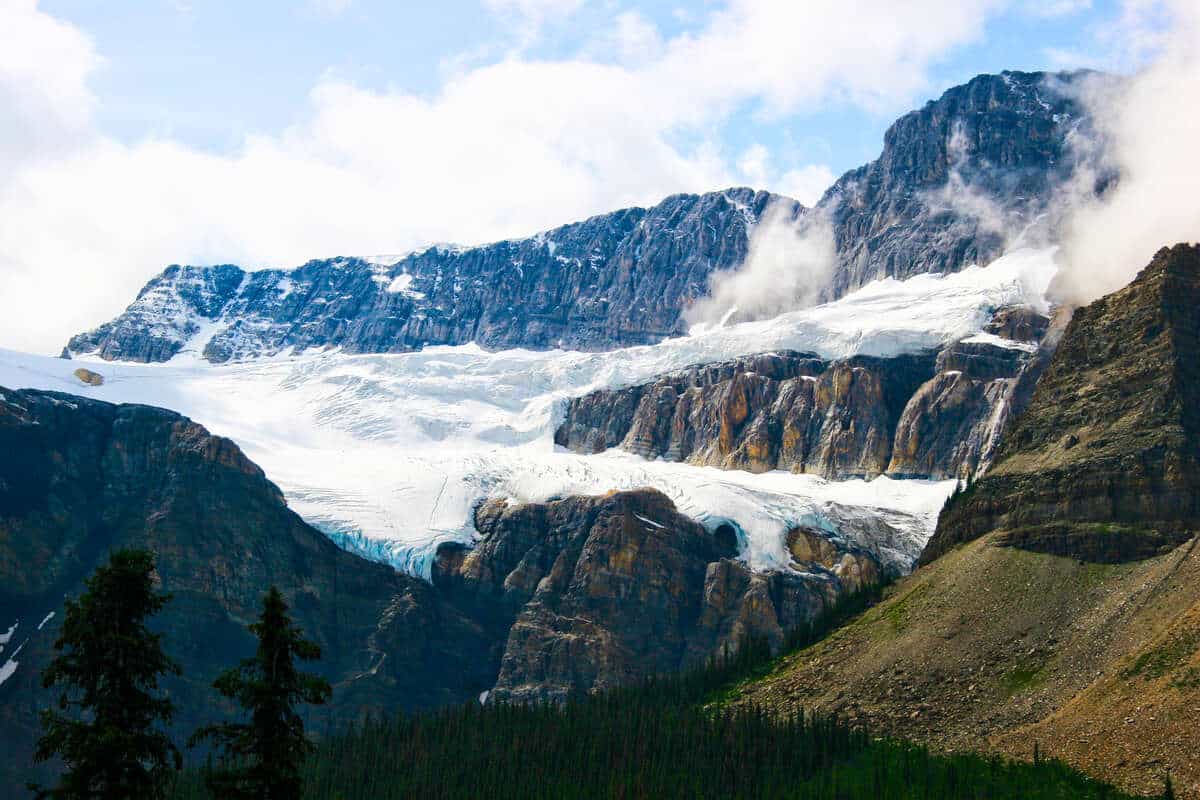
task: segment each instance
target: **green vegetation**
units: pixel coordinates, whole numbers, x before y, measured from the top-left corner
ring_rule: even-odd
[[[920,600],[929,590],[928,584],[919,584],[902,597],[890,604],[884,615],[894,633],[902,633],[909,625],[911,608],[910,604]]]
[[[36,746],[35,761],[61,760],[64,766],[55,788],[31,787],[39,798],[162,798],[175,768],[181,767],[181,754],[160,727],[173,717],[173,703],[159,690],[159,676],[179,673],[178,665],[164,654],[161,635],[151,633],[145,623],[171,599],[153,589],[154,557],[146,550],[120,549],[86,581],[86,591],[76,600],[66,600],[64,624],[53,648],[59,653],[46,668],[42,677],[45,688],[62,687],[56,705],[41,712],[43,735]]]
[[[1140,676],[1146,679],[1156,679],[1168,674],[1187,661],[1200,645],[1200,631],[1188,631],[1183,634],[1147,651],[1141,653],[1131,666],[1123,673],[1124,677],[1129,678]]]
[[[975,755],[937,755],[910,743],[876,737],[833,718],[811,715],[780,717],[759,709],[724,705],[742,683],[768,673],[778,662],[763,641],[751,640],[724,658],[683,674],[655,678],[638,686],[574,697],[561,706],[543,705],[471,704],[435,712],[373,720],[322,741],[304,767],[305,798],[351,800],[402,798],[804,798],[837,800],[923,798],[998,800],[1005,798],[1123,798],[1128,797],[1053,760],[1028,764]],[[882,590],[876,587],[849,597],[790,636],[785,651],[809,646],[878,600]],[[189,774],[179,784],[176,797],[184,800],[204,797],[197,774]]]
[[[94,611],[128,621],[115,637],[125,647],[135,642],[136,668],[127,676],[108,675],[104,681],[130,681],[146,704],[139,715],[117,719],[80,700],[69,706],[111,726],[103,732],[92,723],[50,715],[47,729],[66,725],[79,752],[100,753],[114,741],[150,742],[149,751],[131,749],[124,766],[142,769],[134,783],[82,784],[55,797],[154,797],[166,789],[179,800],[219,797],[330,800],[409,798],[784,798],[832,800],[931,798],[978,800],[1128,797],[1051,759],[1022,763],[970,754],[937,755],[910,743],[877,737],[834,718],[808,714],[785,717],[752,707],[726,704],[739,685],[767,673],[780,662],[764,641],[751,640],[700,668],[597,694],[580,693],[561,705],[466,704],[433,712],[369,720],[311,746],[294,711],[296,704],[324,702],[330,690],[325,683],[296,669],[295,662],[319,658],[319,652],[292,623],[279,592],[269,591],[254,631],[260,643],[257,655],[219,677],[214,687],[243,707],[247,721],[212,726],[197,735],[217,742],[220,760],[179,774],[165,787],[177,751],[153,725],[170,718],[170,702],[155,696],[158,675],[175,669],[142,623],[168,599],[151,591],[152,557],[146,552],[115,554],[113,564],[96,572],[80,602],[69,604],[63,644],[72,654],[101,652],[112,632],[94,634],[79,627],[110,625]],[[873,587],[844,599],[788,636],[785,652],[809,647],[879,600],[882,588]],[[82,687],[93,673],[79,671],[83,664],[105,676],[102,666],[58,660],[47,673],[46,681]],[[65,750],[44,745],[48,754]]]
[[[1043,675],[1041,666],[1027,663],[1016,667],[1003,676],[1001,683],[1002,687],[1010,694],[1017,694],[1041,682]]]
[[[305,758],[312,752],[312,745],[305,735],[303,721],[295,709],[298,704],[325,704],[332,691],[326,679],[297,670],[296,661],[313,661],[320,658],[320,647],[306,639],[288,615],[288,607],[278,589],[273,585],[265,595],[259,620],[248,627],[258,640],[256,655],[220,675],[213,684],[220,694],[237,702],[249,720],[206,726],[193,736],[190,744],[213,740],[222,755],[217,764],[208,764],[203,771],[206,786],[215,798],[269,798],[273,800],[299,800],[302,789],[300,773]]]

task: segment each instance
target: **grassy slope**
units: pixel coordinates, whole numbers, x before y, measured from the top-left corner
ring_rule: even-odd
[[[1200,797],[1200,549],[1194,540],[1163,556],[1135,563],[1102,565],[996,546],[994,533],[956,549],[893,587],[885,601],[824,641],[783,660],[769,676],[741,685],[733,701],[760,704],[781,712],[803,707],[835,712],[868,723],[870,727],[950,749],[984,749],[1030,758],[1035,740],[1044,753],[1063,758],[1093,774],[1139,792],[1161,791],[1163,773],[1170,771],[1182,796]]]

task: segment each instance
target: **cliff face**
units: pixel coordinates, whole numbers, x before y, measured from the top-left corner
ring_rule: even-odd
[[[213,363],[311,347],[340,347],[355,353],[404,352],[430,345],[477,343],[485,347],[604,349],[656,342],[686,331],[681,316],[693,301],[707,293],[711,275],[743,264],[752,228],[771,202],[781,202],[795,218],[807,212],[790,199],[741,188],[699,195],[676,195],[649,209],[627,208],[522,239],[469,248],[439,246],[383,263],[348,257],[311,262],[293,270],[244,271],[235,266],[172,266],[150,281],[122,315],[94,330],[72,337],[68,353],[95,353],[107,359],[162,361],[187,348]],[[953,271],[994,260],[1014,236],[1031,242],[1054,229],[1054,192],[1075,168],[1069,137],[1088,122],[1072,95],[1081,75],[1009,72],[980,76],[899,119],[887,132],[880,158],[839,178],[818,204],[819,216],[832,224],[837,260],[827,296],[837,296],[878,278]]]
[[[813,616],[841,592],[878,580],[882,571],[876,557],[817,532],[797,529],[788,536],[794,560],[805,571],[756,574],[735,559],[737,540],[730,527],[712,533],[677,512],[671,500],[655,490],[640,490],[599,497],[573,497],[541,504],[509,506],[501,500],[483,504],[476,513],[476,526],[482,538],[472,550],[443,545],[433,575],[434,586],[481,615],[507,616],[512,620],[492,698],[499,700],[562,699],[573,690],[609,687],[694,664],[737,644],[747,632],[766,637],[778,647],[788,629]]]
[[[817,205],[832,217],[839,264],[832,289],[835,296],[881,277],[905,278],[919,273],[955,271],[973,263],[986,264],[1001,254],[1014,235],[1036,236],[1035,221],[1053,227],[1051,209],[1056,189],[1075,167],[1069,134],[1089,123],[1075,91],[1087,73],[1004,72],[998,75],[981,75],[904,116],[888,129],[880,158],[841,177]]]
[[[653,342],[685,332],[679,315],[689,303],[706,293],[710,274],[738,266],[746,256],[749,231],[770,202],[779,201],[798,214],[803,210],[790,199],[742,188],[699,195],[676,195],[651,208],[623,209],[526,238],[469,248],[437,246],[386,263],[347,258],[314,261],[296,269],[246,272],[232,265],[213,267],[171,266],[147,285],[121,317],[71,339],[67,351],[96,353],[107,359],[162,362],[187,347],[211,362],[273,354],[286,349],[337,346],[354,353],[404,352],[430,345],[476,343],[495,350],[504,347],[602,349]]]
[[[780,469],[838,479],[887,475],[938,479],[973,475],[988,463],[1006,417],[1007,400],[1035,345],[991,334],[932,353],[886,358],[858,357],[830,363],[801,352],[772,353],[692,368],[643,385],[595,392],[569,401],[554,442],[577,452],[596,452],[616,446],[644,456],[756,472]],[[999,318],[991,328],[1023,336],[1039,336],[1045,319],[1027,310],[1012,309]],[[1024,326],[1006,331],[1010,318],[1022,318]]]
[[[994,530],[1004,530],[1012,544],[1105,561],[1141,557],[1190,538],[1200,527],[1200,400],[1198,393],[1200,338],[1200,246],[1178,245],[1163,249],[1128,287],[1075,312],[1025,411],[1018,417],[1001,446],[994,466],[983,480],[949,503],[921,560],[928,563],[955,545]]]

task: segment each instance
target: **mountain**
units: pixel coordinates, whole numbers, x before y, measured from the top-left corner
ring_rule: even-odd
[[[739,187],[702,195],[674,195],[653,208],[626,208],[529,237],[472,248],[436,246],[382,263],[352,257],[313,261],[294,270],[245,271],[233,265],[210,267],[171,266],[148,283],[123,315],[93,331],[73,337],[65,350],[130,361],[165,361],[186,348],[214,363],[286,351],[336,346],[353,353],[404,352],[428,345],[477,343],[488,348],[522,347],[594,350],[654,342],[685,332],[679,311],[706,292],[710,274],[738,266],[746,256],[750,231],[769,203],[783,202],[797,215],[803,209],[792,200]]]
[[[1200,705],[1200,551],[1197,547],[1200,434],[1197,366],[1200,360],[1200,246],[1182,244],[1162,250],[1128,287],[1076,311],[1025,409],[1006,434],[993,466],[982,478],[949,500],[916,573],[896,585],[882,604],[816,646],[793,657],[771,676],[747,687],[738,700],[784,711],[799,708],[831,710],[878,730],[913,737],[947,749],[984,748],[1029,759],[1034,748],[1136,791],[1158,793],[1168,771],[1181,797],[1200,793],[1196,710]]]
[[[575,452],[590,453],[618,447],[643,456],[755,472],[783,469],[840,480],[888,475],[907,478],[966,479],[987,468],[1003,427],[1012,393],[1046,325],[1046,318],[1029,308],[1010,307],[997,315],[984,332],[942,349],[887,357],[856,356],[827,362],[810,353],[777,352],[698,366],[659,377],[651,383],[598,391],[569,400],[554,442]],[[1023,338],[1024,342],[999,335],[993,331]]]
[[[1022,547],[1102,560],[1124,561],[1173,547],[1200,530],[1200,376],[1193,356],[1200,354],[1200,248],[1179,245],[1161,250],[1130,286],[1075,312],[1051,364],[1039,380],[1029,407],[1015,420],[986,479],[950,503],[920,560],[927,564],[957,544],[992,530],[1001,530]]]
[[[96,329],[71,338],[63,354],[93,353],[110,360],[162,362],[185,350],[215,363],[308,348],[339,347],[350,353],[405,352],[431,345],[476,343],[486,348],[562,348],[597,350],[652,343],[687,332],[683,313],[709,290],[711,277],[743,264],[752,230],[770,203],[785,203],[789,217],[828,220],[836,243],[836,265],[826,297],[838,297],[877,278],[956,271],[972,264],[987,264],[1012,245],[1045,241],[1054,223],[1052,200],[1075,166],[1071,138],[1087,128],[1087,118],[1073,92],[1088,73],[1006,73],[980,76],[901,118],[887,130],[880,158],[839,178],[811,213],[791,199],[743,188],[698,195],[676,195],[651,208],[624,209],[525,238],[468,248],[438,246],[386,261],[343,258],[313,261],[295,269],[247,272],[236,266],[171,266],[148,283],[122,315]]]
[[[284,592],[299,624],[324,652],[318,668],[335,686],[336,703],[315,715],[320,726],[356,718],[362,710],[433,707],[473,697],[494,681],[498,636],[452,607],[428,583],[343,551],[289,510],[277,488],[229,441],[172,412],[144,406],[114,405],[65,394],[0,389],[0,556],[0,617],[7,632],[0,640],[0,737],[5,755],[0,770],[6,786],[21,786],[11,778],[28,765],[39,709],[49,702],[49,693],[41,689],[39,674],[50,658],[65,595],[80,593],[83,580],[115,547],[142,546],[156,551],[158,579],[174,598],[155,622],[186,669],[181,679],[170,679],[166,686],[180,706],[177,727],[183,733],[223,712],[209,687],[217,672],[253,652],[254,642],[244,626],[255,617],[264,590],[274,583]]]
[[[886,570],[877,556],[826,531],[796,526],[786,537],[793,572],[759,574],[737,559],[739,536],[729,524],[710,531],[677,511],[670,498],[651,489],[526,504],[491,501],[477,508],[475,546],[447,543],[439,547],[430,583],[342,550],[288,509],[280,492],[235,444],[173,412],[141,405],[117,405],[58,392],[0,391],[0,669],[0,787],[21,787],[37,732],[37,712],[52,699],[38,678],[51,656],[65,596],[79,594],[83,580],[115,547],[140,546],[156,552],[158,582],[174,597],[153,624],[166,635],[166,648],[183,665],[183,676],[164,683],[179,707],[174,732],[180,742],[197,726],[229,712],[209,687],[217,672],[251,653],[254,645],[245,625],[254,618],[265,588],[278,585],[303,630],[324,652],[316,667],[335,686],[331,705],[309,712],[309,723],[319,732],[364,716],[473,701],[485,691],[507,699],[560,698],[573,691],[605,687],[704,661],[752,632],[779,645],[786,631],[817,614],[838,596],[875,580]]]
[[[832,289],[835,296],[882,277],[904,278],[919,273],[954,271],[972,263],[986,264],[1020,242],[1052,241],[1059,188],[1071,177],[1080,157],[1073,149],[1073,137],[1089,133],[1090,120],[1078,97],[1082,82],[1099,78],[1088,71],[1054,73],[1005,71],[997,75],[981,75],[898,119],[886,132],[881,157],[842,176],[825,194],[816,208],[831,217],[838,256]]]

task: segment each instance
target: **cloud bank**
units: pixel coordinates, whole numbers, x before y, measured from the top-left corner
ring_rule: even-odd
[[[1149,64],[1118,85],[1095,83],[1083,97],[1095,119],[1108,164],[1119,172],[1119,181],[1098,200],[1083,190],[1067,219],[1061,256],[1062,266],[1051,291],[1059,301],[1072,305],[1083,305],[1128,283],[1161,246],[1200,240],[1200,22],[1200,7],[1191,0],[1175,0],[1168,4],[1139,2],[1128,5],[1125,22],[1130,44],[1140,50],[1158,51]],[[1094,180],[1094,173],[1079,176],[1085,181]]]

